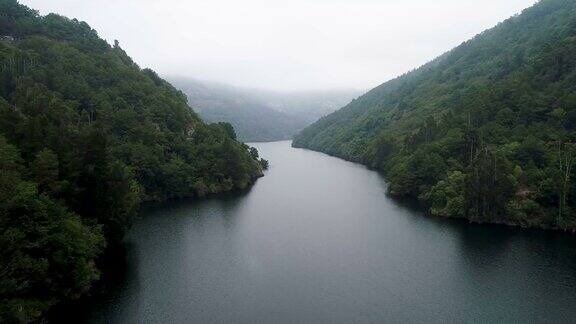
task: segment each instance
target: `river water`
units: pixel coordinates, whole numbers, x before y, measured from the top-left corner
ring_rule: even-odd
[[[379,174],[359,165],[311,151],[291,148],[289,142],[255,144],[262,156],[270,161],[270,171],[247,193],[195,202],[177,202],[146,209],[126,238],[126,256],[117,266],[124,275],[115,287],[92,303],[84,315],[86,321],[96,323],[326,323],[439,322],[567,322],[576,320],[576,239],[570,235],[486,225],[475,225],[462,221],[430,218],[418,210],[386,197],[386,182]]]

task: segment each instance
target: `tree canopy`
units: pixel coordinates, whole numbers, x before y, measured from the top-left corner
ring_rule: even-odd
[[[576,230],[576,191],[573,168],[576,131],[576,2],[569,0],[542,0],[534,6],[488,30],[423,66],[377,87],[340,110],[320,120],[300,133],[293,142],[293,146],[310,148],[369,165],[384,172],[390,183],[390,194],[417,197],[428,203],[432,214],[467,218],[473,221],[513,224],[524,226]]]
[[[0,322],[26,322],[38,320],[47,309],[59,301],[78,297],[87,291],[99,276],[96,260],[106,246],[120,240],[137,211],[140,201],[202,196],[246,187],[262,174],[263,163],[254,158],[253,150],[235,140],[234,129],[228,124],[205,124],[191,110],[184,95],[149,69],[140,69],[118,45],[110,46],[86,23],[53,14],[43,16],[13,0],[0,0],[0,36],[9,36],[0,41]]]

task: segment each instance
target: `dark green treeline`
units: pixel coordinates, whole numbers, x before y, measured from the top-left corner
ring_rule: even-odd
[[[483,33],[418,69],[377,87],[339,111],[322,119],[299,134],[294,141],[294,146],[309,148],[363,163],[383,171],[390,182],[390,194],[417,197],[429,205],[432,214],[453,217],[462,217],[478,222],[503,223],[523,226],[571,230],[576,230],[576,183],[573,168],[576,151],[576,3],[572,0],[542,0],[534,6]]]
[[[107,245],[119,241],[133,218],[141,201],[202,196],[246,187],[262,174],[262,167],[256,151],[236,141],[234,131],[229,124],[205,124],[189,109],[185,96],[148,69],[140,69],[118,45],[110,46],[85,23],[53,14],[43,16],[13,0],[0,0],[0,322],[27,322],[39,320],[50,307],[61,301],[82,296],[99,276],[97,261]]]

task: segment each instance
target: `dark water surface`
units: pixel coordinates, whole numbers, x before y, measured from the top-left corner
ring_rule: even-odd
[[[89,310],[88,321],[96,323],[277,323],[488,322],[576,322],[576,239],[568,235],[495,226],[471,225],[464,222],[429,218],[386,197],[386,183],[378,174],[363,167],[315,152],[291,148],[289,142],[255,144],[263,157],[271,161],[271,169],[247,194],[192,203],[173,203],[145,211],[126,239],[125,280]]]

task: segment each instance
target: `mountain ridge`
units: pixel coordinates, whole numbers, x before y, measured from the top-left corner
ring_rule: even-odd
[[[285,93],[259,89],[243,88],[217,83],[179,77],[168,77],[172,82],[188,96],[189,103],[202,118],[209,122],[230,122],[234,127],[240,140],[248,142],[260,142],[284,140],[290,139],[298,132],[308,125],[324,115],[335,110],[349,102],[354,96],[359,95],[360,91],[350,90],[335,90],[300,92],[289,92]]]
[[[417,69],[378,86],[340,110],[323,118],[297,135],[292,145],[316,150],[361,163],[383,171],[390,183],[390,194],[417,197],[427,203],[433,215],[466,218],[473,221],[572,230],[576,227],[573,174],[556,166],[562,160],[571,167],[576,115],[574,59],[572,54],[576,41],[576,10],[574,1],[558,0],[542,0],[532,7],[486,31]],[[498,169],[490,171],[489,164]]]
[[[114,249],[135,217],[141,202],[178,198],[196,198],[211,194],[246,188],[261,176],[265,162],[259,159],[257,150],[237,141],[229,123],[205,124],[188,106],[184,95],[150,69],[141,69],[117,43],[111,47],[87,23],[54,14],[43,16],[14,0],[0,0],[0,159],[0,322],[42,322],[47,311],[56,304],[86,295],[100,276],[100,259],[106,249]]]

